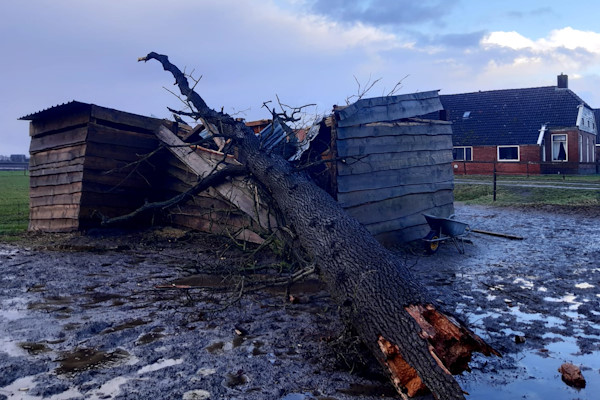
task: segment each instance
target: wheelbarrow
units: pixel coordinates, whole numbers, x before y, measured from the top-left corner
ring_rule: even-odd
[[[465,251],[463,238],[467,236],[470,232],[470,228],[468,224],[453,219],[455,215],[452,215],[448,218],[434,216],[426,214],[423,214],[430,228],[430,232],[422,239],[424,243],[426,251],[430,254],[435,253],[438,249],[441,242],[446,241],[451,241],[455,246],[460,254],[464,254]]]

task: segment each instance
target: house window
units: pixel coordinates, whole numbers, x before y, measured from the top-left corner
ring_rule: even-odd
[[[453,160],[456,161],[472,161],[472,147],[454,147],[453,150]]]
[[[518,161],[520,160],[519,155],[519,146],[498,146],[497,149],[497,155],[498,161]]]
[[[470,111],[466,111],[463,113],[463,117],[461,118],[465,119],[468,119],[470,116],[471,112]]]
[[[567,139],[567,134],[552,134],[552,161],[568,161],[567,152],[568,148]]]
[[[579,135],[579,162],[583,162],[584,161],[583,152],[583,138],[581,132]]]

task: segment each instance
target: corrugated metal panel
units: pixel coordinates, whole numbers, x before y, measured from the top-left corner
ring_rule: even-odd
[[[87,108],[91,108],[91,104],[74,101],[69,102],[58,105],[39,111],[29,114],[19,118],[19,120],[27,120],[32,121],[40,119],[48,118],[52,118],[64,114],[68,114],[72,113],[79,112]]]

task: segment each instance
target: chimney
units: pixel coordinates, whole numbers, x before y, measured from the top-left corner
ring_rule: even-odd
[[[560,88],[564,88],[564,89],[568,88],[568,75],[564,75],[562,72],[561,74],[557,76],[557,87]]]

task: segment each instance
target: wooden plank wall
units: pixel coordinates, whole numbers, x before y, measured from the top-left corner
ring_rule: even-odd
[[[153,132],[163,121],[96,106],[90,105],[77,111],[63,114],[53,113],[51,117],[33,120],[30,125],[31,144],[30,149],[30,230],[55,231],[71,231],[99,225],[98,213],[108,217],[123,215],[142,205],[146,201],[162,195],[151,189],[154,178],[162,167],[161,160],[155,157],[136,166],[126,166],[157,148],[159,143]]]
[[[30,219],[29,230],[58,231],[69,231],[78,229],[79,208],[82,192],[82,183],[86,148],[87,130],[86,125],[90,117],[89,110],[80,110],[68,117],[56,118],[49,120],[35,120],[30,123]]]
[[[167,217],[169,223],[178,226],[215,234],[224,235],[260,244],[263,240],[259,234],[265,231],[247,214],[219,193],[218,189],[210,188],[209,190],[197,194],[183,204],[170,208]],[[161,185],[162,190],[172,196],[185,192],[198,182],[198,175],[180,160],[171,156],[165,169],[165,178]]]
[[[338,202],[353,216],[366,226],[368,230],[382,242],[391,245],[423,238],[429,229],[422,213],[447,216],[453,213],[452,133],[450,123],[438,121],[413,120],[401,122],[378,122],[337,128],[337,153],[342,160],[337,163]]]

